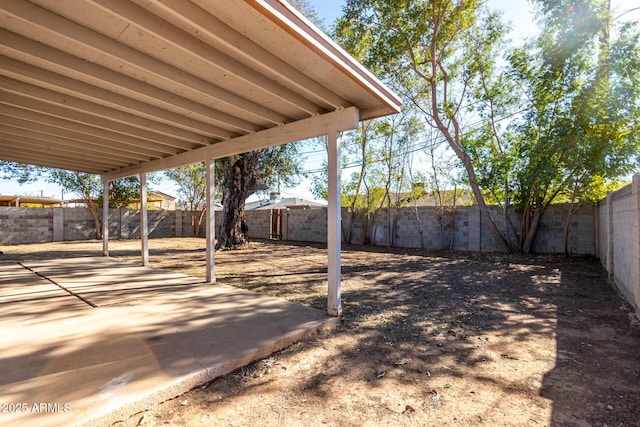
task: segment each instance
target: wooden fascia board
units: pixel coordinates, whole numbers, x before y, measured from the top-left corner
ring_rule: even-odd
[[[144,172],[151,172],[168,169],[209,159],[221,158],[250,151],[294,142],[327,134],[331,131],[344,131],[357,128],[359,120],[359,110],[353,106],[343,109],[282,125],[259,132],[230,139],[173,156],[142,163],[138,165],[104,173],[101,179],[110,181]]]
[[[384,104],[389,110],[388,114],[399,113],[403,101],[368,70],[321,31],[299,12],[291,6],[279,0],[244,0],[250,5],[301,42],[327,60]]]

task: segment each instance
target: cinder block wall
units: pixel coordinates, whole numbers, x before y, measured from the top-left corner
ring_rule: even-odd
[[[36,209],[9,207],[0,207],[0,244],[14,244],[38,242],[52,241],[53,237],[53,214],[51,209]]]
[[[597,210],[598,214],[598,256],[609,273],[610,278],[621,292],[634,307],[636,313],[640,318],[640,174],[636,174],[633,178],[632,184],[610,194],[598,204]]]
[[[71,209],[65,209],[59,208],[63,211],[64,225],[62,240],[81,240],[94,239],[96,238],[95,227],[95,222],[88,209],[79,209],[75,208]],[[42,209],[47,211],[50,209]]]
[[[597,255],[620,290],[640,314],[640,174],[635,174],[632,184],[608,196],[595,207],[583,207],[573,216],[568,249],[571,254]],[[385,210],[368,216],[354,215],[350,243],[361,244],[365,241],[365,230],[369,230],[368,239],[370,244],[412,248],[495,251],[497,246],[481,220],[478,206],[470,206],[443,213],[435,207],[408,207],[389,211]],[[15,244],[65,240],[83,240],[96,238],[94,221],[88,210],[80,208],[52,208],[48,209],[0,207],[0,244]],[[317,242],[326,242],[327,226],[327,209],[291,210],[283,212],[283,236],[285,240]],[[532,249],[539,253],[563,253],[563,231],[569,205],[554,205],[549,208],[543,217]],[[148,211],[150,237],[192,236],[191,213],[179,211]],[[117,239],[140,238],[139,211],[112,208],[109,212],[110,237]],[[271,210],[246,212],[250,238],[270,238]],[[490,207],[491,213],[501,231],[506,230],[502,211],[496,207]],[[508,217],[517,231],[520,226],[520,217],[512,209]],[[342,215],[343,236],[349,223],[350,213],[343,208]],[[204,238],[206,225],[202,222],[199,235]],[[216,224],[220,224],[222,211],[216,211]],[[515,235],[510,231],[509,236],[513,240]]]
[[[478,207],[459,207],[452,211],[443,213],[434,207],[404,208],[389,211],[385,210],[367,217],[358,214],[354,217],[350,243],[357,244],[365,243],[365,231],[368,229],[368,242],[374,245],[432,249],[445,249],[477,251],[494,251],[498,248],[481,220]],[[64,208],[42,209],[2,207],[0,211],[0,243],[11,244],[59,240],[83,240],[96,238],[94,220],[87,209]],[[327,228],[327,209],[317,209],[303,210],[293,209],[283,212],[283,236],[285,240],[317,242],[326,242]],[[549,208],[540,225],[532,250],[541,253],[561,253],[564,221],[569,206],[558,205]],[[191,212],[171,211],[148,211],[150,237],[192,236]],[[574,254],[595,254],[595,208],[583,208],[573,218],[568,251]],[[140,238],[140,217],[138,211],[112,208],[109,212],[109,236],[114,239]],[[271,210],[246,211],[250,237],[269,239],[271,229]],[[499,227],[504,231],[504,221],[502,211],[492,208],[492,213]],[[343,237],[347,235],[350,213],[344,208],[342,214]],[[519,217],[512,212],[510,218],[515,227],[519,227]],[[200,227],[200,237],[205,237],[206,227],[204,220]],[[216,211],[216,224],[220,224],[222,212]],[[373,225],[367,228],[367,221]]]
[[[477,206],[460,207],[444,212],[435,207],[407,207],[389,211],[384,210],[376,215],[372,214],[367,218],[362,215],[355,215],[350,243],[361,244],[365,241],[366,222],[371,222],[369,238],[371,244],[386,246],[390,245],[398,247],[434,249],[446,249],[490,252],[499,250],[498,246],[481,220],[480,212]],[[564,253],[563,232],[569,205],[554,205],[549,208],[543,217],[532,248],[535,253]],[[569,236],[568,249],[571,254],[595,255],[595,207],[583,207],[573,217]],[[505,222],[502,210],[496,207],[490,207],[491,214],[500,230],[505,234]],[[509,219],[517,231],[520,226],[520,219],[513,209],[509,213]],[[346,234],[350,219],[350,213],[343,209],[343,230]],[[509,227],[509,238],[515,245],[515,235]]]
[[[271,215],[271,210],[256,210],[254,211],[245,211],[245,216],[248,228],[249,228],[249,235],[254,238],[266,239],[270,239]]]
[[[285,212],[283,219],[283,234],[287,236],[289,240],[297,241],[320,242],[327,242],[327,209],[310,209],[306,210],[298,209],[293,209]]]

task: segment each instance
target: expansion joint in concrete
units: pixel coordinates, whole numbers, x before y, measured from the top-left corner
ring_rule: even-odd
[[[97,308],[97,306],[88,300],[68,289],[46,276],[21,263],[19,263],[22,267],[30,271],[48,281],[61,289],[71,295],[79,299],[88,305],[94,308]]]

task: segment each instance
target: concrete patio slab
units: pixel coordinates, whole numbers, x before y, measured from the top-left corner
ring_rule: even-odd
[[[77,257],[52,260],[31,261],[22,263],[25,267],[47,278],[94,305],[101,306],[138,302],[142,299],[173,298],[178,292],[186,291],[190,293],[199,288],[211,288],[200,279],[165,270],[152,269],[133,264],[129,264],[110,257]]]
[[[69,293],[31,271],[18,264],[0,264],[0,318],[4,327],[21,327],[28,323],[40,322],[44,319],[57,318],[70,316],[73,312],[86,309],[86,304],[75,298],[70,298]]]
[[[13,272],[13,279],[0,281],[1,293],[5,297],[5,287],[12,290],[14,296],[3,299],[3,303],[22,314],[24,321],[5,322],[12,310],[0,311],[0,394],[3,406],[0,421],[3,426],[107,425],[161,401],[168,399],[253,361],[263,358],[303,337],[338,321],[321,311],[275,298],[226,286],[205,284],[187,276],[132,265],[118,260],[97,258],[75,258],[28,264],[39,274],[49,271],[63,285],[101,304],[94,308],[69,294],[60,299],[70,299],[66,317],[55,314],[62,306],[57,298],[39,299],[37,321],[28,313],[32,303],[29,298],[15,296],[22,280],[30,290],[50,291],[45,280],[28,271],[24,274],[15,266],[3,266],[2,272]],[[156,289],[148,277],[154,277],[158,284]],[[67,268],[66,275],[57,270]],[[23,295],[39,295],[32,291]]]

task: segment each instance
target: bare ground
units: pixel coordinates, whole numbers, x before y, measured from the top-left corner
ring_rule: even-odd
[[[343,319],[338,329],[323,332],[192,391],[113,425],[120,427],[173,425],[184,426],[473,426],[640,426],[640,333],[629,325],[629,307],[607,283],[606,273],[597,259],[394,250],[348,247],[343,250]],[[247,250],[216,253],[218,282],[277,296],[321,309],[326,308],[326,249],[320,246],[255,241]],[[151,265],[204,278],[203,239],[151,239]],[[0,261],[65,256],[94,255],[100,251],[100,242],[65,242],[1,247]],[[110,243],[112,256],[139,261],[139,241],[115,241]]]

